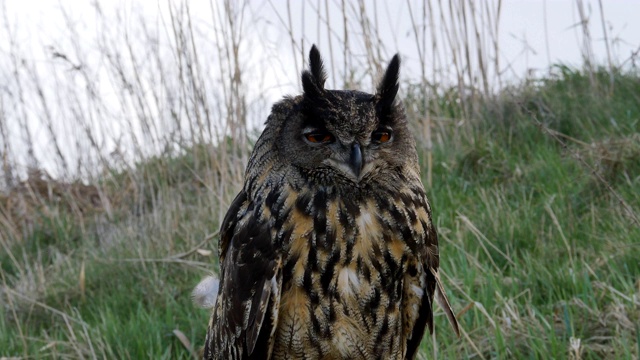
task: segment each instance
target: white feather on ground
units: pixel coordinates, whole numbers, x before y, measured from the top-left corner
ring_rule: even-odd
[[[219,288],[219,279],[213,276],[207,276],[195,287],[192,293],[192,297],[193,301],[196,305],[200,307],[209,309],[214,307],[216,302],[217,297]]]

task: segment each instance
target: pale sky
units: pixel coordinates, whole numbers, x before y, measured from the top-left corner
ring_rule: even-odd
[[[52,97],[53,132],[78,148],[77,141],[84,141],[83,132],[73,121],[75,109],[70,105],[57,107],[66,86],[74,87],[66,79],[72,66],[52,58],[52,50],[68,54],[72,63],[80,61],[75,54],[83,54],[85,65],[97,75],[96,85],[106,104],[117,104],[118,89],[100,76],[108,61],[98,47],[106,44],[126,55],[124,37],[140,42],[142,29],[147,29],[169,56],[172,50],[171,19],[168,8],[178,9],[183,2],[171,0],[156,2],[148,0],[112,1],[64,0],[0,0],[0,67],[0,88],[6,96],[1,98],[7,120],[27,118],[36,145],[36,157],[53,172],[58,164],[52,147],[51,132],[41,121],[35,93],[25,94],[34,105],[26,105],[27,113],[14,110],[16,80],[10,68],[12,54],[17,54],[34,68],[44,83],[46,95]],[[480,36],[484,49],[484,61],[493,64],[496,60],[491,41],[498,39],[498,68],[489,68],[489,84],[495,89],[499,73],[502,82],[517,82],[527,76],[543,76],[551,64],[562,63],[581,68],[583,33],[577,4],[582,3],[591,37],[591,45],[597,64],[608,65],[602,24],[606,28],[612,63],[632,66],[630,58],[640,50],[640,0],[537,0],[504,0],[502,5],[497,37],[489,34],[496,29],[495,23],[486,26]],[[259,128],[266,118],[272,103],[286,95],[299,93],[299,77],[302,66],[302,50],[308,51],[312,43],[317,44],[329,68],[328,88],[339,88],[345,66],[341,1],[305,1],[253,0],[248,2],[243,17],[234,20],[241,25],[242,45],[240,49],[250,125]],[[385,63],[398,51],[403,59],[401,74],[404,81],[419,81],[421,64],[410,15],[417,16],[417,26],[421,27],[422,1],[369,1],[363,1],[376,31],[374,46]],[[193,1],[188,2],[203,70],[211,83],[227,81],[216,62],[220,55],[216,37],[224,23],[219,17],[223,0]],[[115,148],[131,142],[131,133],[141,132],[140,123],[129,129],[132,113],[130,108],[115,106],[107,119],[95,118],[90,126],[96,134],[103,155],[112,153]],[[428,82],[446,86],[455,83],[455,70],[440,14],[434,9],[433,23],[423,25],[434,27],[439,50],[431,52],[430,37],[426,45],[425,64]],[[350,53],[346,68],[361,68],[368,61],[358,20],[349,23]],[[29,163],[24,154],[24,131],[9,122],[11,147],[19,168]],[[467,3],[479,7],[475,10],[485,16],[495,17],[497,1],[476,1]],[[69,145],[61,150],[72,164],[81,155]],[[348,1],[347,14],[357,20],[360,10],[356,1]],[[168,129],[175,124],[163,125],[167,117],[159,108],[151,117]],[[373,91],[372,77],[360,77],[364,91]],[[151,65],[143,69],[149,78],[158,71]],[[140,44],[139,54],[144,58],[147,44]],[[472,67],[477,75],[477,59],[472,53]],[[290,34],[296,40],[295,51],[292,46]],[[600,11],[601,3],[604,11],[604,23]],[[333,35],[329,44],[328,29]]]
[[[575,0],[504,0],[502,6],[499,33],[501,63],[513,65],[509,76],[520,78],[530,69],[545,69],[552,63],[560,62],[577,66],[581,66],[581,29]],[[88,42],[92,41],[91,21],[95,14],[92,0],[3,0],[11,23],[20,40],[37,48],[44,44],[55,42],[56,37],[65,33],[66,25],[60,9],[64,9],[72,20],[82,23],[88,30],[85,37]],[[612,58],[619,62],[626,60],[640,47],[640,0],[602,0],[607,35],[610,41]],[[287,44],[286,34],[276,12],[286,19],[287,12],[286,1],[249,0],[250,11],[257,20],[247,19],[247,38],[258,38],[272,46],[281,48],[280,61],[291,62],[291,51]],[[369,8],[376,2],[381,14],[380,27],[391,30],[381,33],[382,42],[389,52],[389,59],[396,50],[410,61],[417,59],[411,25],[409,19],[407,2],[365,1]],[[292,1],[293,26],[297,38],[304,37],[307,43],[319,43],[321,48],[326,39],[325,25],[320,25],[321,35],[317,35],[318,21],[312,10],[316,1]],[[125,21],[136,22],[141,13],[153,23],[163,16],[167,17],[167,3],[178,3],[174,0],[155,2],[147,0],[116,1],[97,1],[105,13],[118,9],[127,9],[123,12],[131,17]],[[604,64],[607,59],[599,2],[584,0],[584,9],[588,18],[594,53],[599,62]],[[193,19],[210,28],[212,20],[210,1],[189,1]],[[335,18],[340,18],[339,1],[329,1],[331,11],[336,11]],[[2,38],[7,33],[0,30],[0,49],[4,50]],[[299,74],[290,74],[289,82],[294,83]],[[420,9],[420,1],[412,1],[415,11]],[[339,21],[334,21],[338,32],[342,31]],[[304,19],[298,16],[303,10],[305,15]],[[486,1],[476,1],[480,7]],[[495,7],[496,0],[488,0]]]

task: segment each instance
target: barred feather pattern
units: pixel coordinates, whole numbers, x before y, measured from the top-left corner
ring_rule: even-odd
[[[392,104],[398,144],[403,141],[404,158],[381,166],[369,167],[362,179],[355,181],[326,166],[309,167],[291,160],[287,142],[282,139],[293,124],[305,122],[305,96],[286,98],[274,106],[263,133],[255,146],[247,168],[243,189],[233,202],[221,226],[219,294],[211,316],[204,351],[204,359],[414,359],[426,328],[433,329],[433,300],[446,304],[445,310],[457,333],[457,323],[440,284],[438,275],[439,259],[437,234],[431,219],[431,209],[421,182],[414,143],[407,128],[402,108]],[[331,102],[350,119],[361,117],[375,107],[364,108],[367,103],[376,100],[369,95],[355,92],[335,92]],[[368,135],[379,123],[354,125]],[[336,133],[354,126],[343,121],[331,129]],[[321,67],[310,73],[323,74]]]

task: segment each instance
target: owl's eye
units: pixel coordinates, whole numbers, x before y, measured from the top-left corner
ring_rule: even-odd
[[[373,142],[378,144],[385,143],[391,140],[392,136],[392,132],[390,130],[381,128],[382,129],[378,129],[373,132],[371,137]]]
[[[329,143],[334,141],[334,138],[330,133],[321,131],[314,131],[316,132],[305,133],[304,135],[307,141],[311,143],[318,144],[322,144]]]

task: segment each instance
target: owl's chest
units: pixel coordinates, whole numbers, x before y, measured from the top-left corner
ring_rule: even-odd
[[[283,287],[275,350],[294,355],[308,354],[309,349],[316,351],[314,358],[394,358],[403,356],[404,339],[403,328],[410,324],[403,324],[402,301],[407,267],[415,267],[416,258],[404,239],[400,228],[410,225],[410,216],[406,216],[406,223],[401,224],[388,213],[380,212],[374,201],[360,203],[357,211],[349,211],[345,205],[338,202],[328,203],[324,211],[314,215],[295,209],[289,214],[292,226],[283,232],[287,235],[283,245]]]

